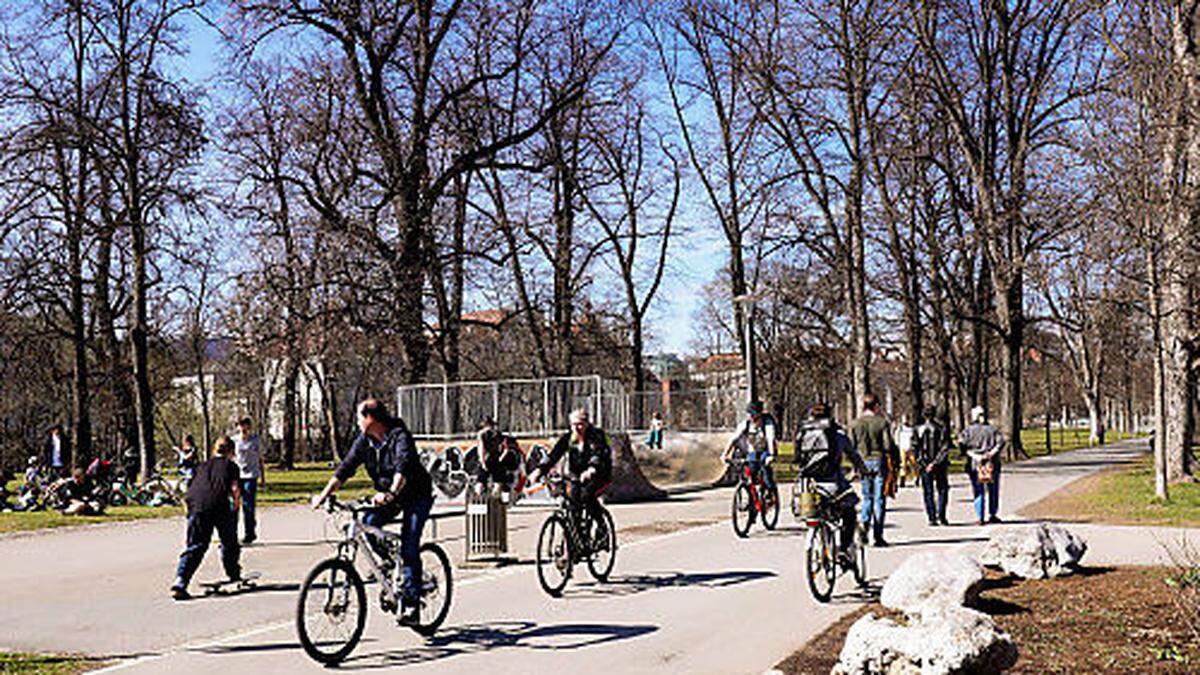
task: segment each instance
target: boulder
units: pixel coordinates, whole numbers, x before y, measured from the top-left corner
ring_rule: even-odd
[[[979,559],[986,566],[999,568],[1010,574],[1027,579],[1052,578],[1072,573],[1087,550],[1086,542],[1059,525],[1042,523],[1036,525],[1005,528],[997,531],[982,548]]]
[[[966,555],[955,553],[923,552],[910,556],[888,577],[881,590],[880,601],[885,607],[902,612],[911,617],[942,610],[947,607],[959,607],[973,604],[978,596],[984,576],[984,569],[976,560]]]
[[[944,675],[1000,673],[1016,664],[1018,650],[1009,635],[998,630],[993,620],[985,614],[963,607],[947,605],[936,611],[928,611],[905,626],[892,620],[867,614],[852,626],[832,673],[836,675],[884,674],[889,675]]]

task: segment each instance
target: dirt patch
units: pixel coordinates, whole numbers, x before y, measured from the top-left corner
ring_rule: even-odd
[[[989,588],[981,594],[980,609],[992,615],[1001,629],[1011,634],[1021,655],[1012,673],[1195,673],[1200,671],[1200,644],[1193,640],[1181,623],[1165,582],[1169,572],[1166,568],[1091,568],[1078,575],[1056,579],[1020,581],[989,573]],[[827,673],[836,662],[849,627],[866,612],[886,613],[882,607],[873,603],[836,622],[777,667],[784,673]]]
[[[683,530],[706,526],[721,521],[715,518],[703,520],[663,521],[618,528],[621,538],[627,537],[641,537],[663,535]]]

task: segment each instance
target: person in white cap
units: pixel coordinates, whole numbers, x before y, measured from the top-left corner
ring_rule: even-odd
[[[971,423],[960,435],[960,445],[967,458],[966,469],[974,495],[973,501],[978,524],[1001,522],[998,516],[1000,469],[1000,454],[1005,444],[1005,439],[999,429],[988,423],[984,408],[977,406],[970,411]]]

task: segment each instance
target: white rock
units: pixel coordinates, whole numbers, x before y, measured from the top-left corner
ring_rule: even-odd
[[[888,577],[881,590],[880,601],[885,607],[902,612],[911,617],[948,607],[957,607],[973,604],[979,592],[984,576],[984,569],[975,559],[963,554],[925,552],[911,555]]]
[[[981,549],[979,560],[986,566],[997,567],[1010,574],[1027,579],[1040,579],[1060,576],[1072,573],[1087,550],[1086,542],[1059,525],[1041,523],[1033,526],[1009,527],[998,530]]]
[[[939,611],[926,613],[906,626],[869,614],[863,617],[852,626],[832,673],[836,675],[884,674],[889,675],[946,675],[999,673],[1015,665],[1018,656],[1017,649],[1010,636],[1000,631],[989,616],[967,608],[947,605]]]

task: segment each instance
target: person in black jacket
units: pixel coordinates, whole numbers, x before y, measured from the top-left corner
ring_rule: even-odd
[[[598,516],[598,496],[612,480],[612,451],[605,431],[591,425],[587,411],[583,409],[576,409],[570,415],[571,431],[561,436],[551,451],[530,477],[530,482],[536,482],[539,477],[548,471],[566,455],[567,459],[566,474],[570,479],[568,496],[574,508],[585,507],[592,516]]]
[[[930,526],[949,525],[946,516],[949,487],[947,474],[949,463],[950,440],[946,429],[937,423],[937,410],[931,406],[924,411],[924,421],[914,432],[913,444],[917,455],[921,479],[925,509]]]
[[[224,436],[214,445],[212,457],[198,466],[185,496],[187,515],[187,545],[180,557],[171,593],[174,599],[183,600],[189,597],[187,586],[201,563],[210,543],[215,528],[221,543],[222,563],[229,580],[237,580],[241,576],[240,547],[237,537],[237,514],[240,504],[239,468],[232,458],[235,448],[233,440]]]
[[[522,459],[516,439],[503,433],[498,429],[495,421],[488,418],[481,423],[478,436],[479,464],[476,479],[480,485],[497,486],[507,492],[518,482],[518,472]]]
[[[422,532],[433,505],[432,481],[430,474],[421,462],[414,439],[402,420],[391,416],[382,402],[377,399],[366,399],[358,405],[358,426],[361,432],[321,493],[313,498],[312,507],[317,508],[355,474],[359,466],[364,466],[377,492],[372,499],[374,508],[362,518],[365,524],[381,528],[399,517],[401,521],[400,554],[402,569],[402,607],[400,622],[407,625],[419,619],[420,580],[423,575],[419,551]],[[385,543],[371,538],[373,548],[388,565],[391,555]]]

